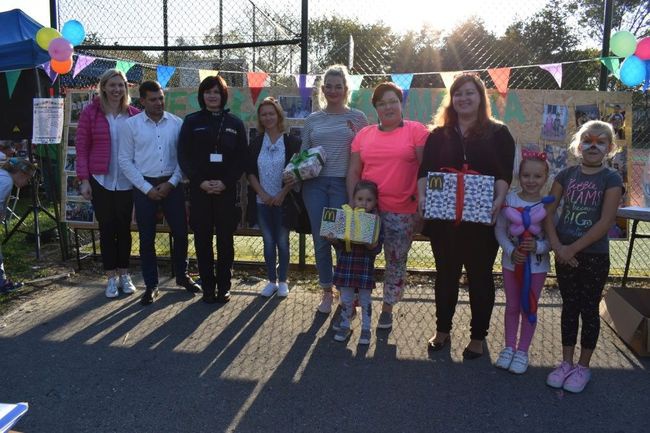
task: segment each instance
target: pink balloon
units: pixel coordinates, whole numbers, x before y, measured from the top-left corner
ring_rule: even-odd
[[[64,38],[60,37],[52,40],[49,45],[48,50],[51,58],[58,61],[64,61],[68,59],[72,56],[73,50],[73,46]]]
[[[650,36],[642,39],[638,41],[636,49],[634,55],[635,55],[642,60],[650,60]]]

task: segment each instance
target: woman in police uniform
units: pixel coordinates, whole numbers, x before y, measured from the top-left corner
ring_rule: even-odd
[[[221,76],[209,76],[201,82],[198,91],[198,100],[201,110],[187,115],[181,129],[178,146],[178,160],[181,168],[190,181],[190,226],[193,231],[204,302],[211,304],[216,302],[225,303],[230,300],[231,270],[234,257],[234,242],[233,235],[237,225],[236,190],[237,182],[241,176],[248,156],[247,137],[243,122],[224,108],[228,99],[228,86]],[[217,263],[215,276],[212,238],[215,233],[217,237]]]

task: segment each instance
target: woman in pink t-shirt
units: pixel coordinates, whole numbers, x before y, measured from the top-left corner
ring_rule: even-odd
[[[402,298],[406,281],[406,263],[416,225],[419,221],[417,210],[417,171],[422,158],[423,147],[429,132],[425,126],[418,122],[402,119],[402,107],[403,95],[401,89],[393,83],[387,82],[378,85],[373,91],[372,102],[378,114],[379,124],[365,127],[355,137],[351,146],[351,154],[347,180],[348,196],[351,200],[353,188],[360,179],[370,180],[378,184],[379,196],[379,209],[384,230],[384,248],[386,264],[384,280],[383,303],[378,325],[379,329],[388,329],[392,328],[393,306]]]

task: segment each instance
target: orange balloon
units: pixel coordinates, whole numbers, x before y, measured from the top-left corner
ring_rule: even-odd
[[[50,60],[50,65],[52,70],[60,74],[65,74],[69,72],[72,68],[73,64],[73,60],[71,56],[70,58],[63,61],[60,61],[53,59]]]

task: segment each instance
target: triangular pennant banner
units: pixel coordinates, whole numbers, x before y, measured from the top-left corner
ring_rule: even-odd
[[[410,89],[412,80],[413,78],[413,74],[411,73],[409,74],[391,74],[391,81],[403,90],[407,90]]]
[[[257,102],[259,95],[263,88],[267,86],[267,81],[269,77],[268,73],[262,72],[247,72],[247,77],[248,85],[254,106]]]
[[[453,83],[455,76],[459,73],[456,71],[451,71],[447,72],[440,72],[440,75],[442,80],[445,87],[445,88],[450,89],[450,88]]]
[[[618,57],[602,57],[600,60],[603,65],[607,67],[607,68],[614,76],[618,78],[619,77],[620,69],[620,61]]]
[[[54,82],[58,76],[58,73],[57,73],[51,69],[50,61],[38,66],[44,69],[48,76],[51,82]]]
[[[20,76],[21,72],[20,70],[13,70],[9,71],[6,71],[6,78],[8,91],[8,95],[9,99],[11,98],[16,86],[18,80]]]
[[[267,87],[267,80],[270,76],[264,72],[246,72],[247,77],[248,87],[252,88],[256,88]]]
[[[128,72],[135,64],[134,62],[124,61],[119,59],[116,63],[115,69],[122,72],[126,75]]]
[[[92,63],[95,59],[95,57],[88,56],[82,55],[78,55],[76,61],[73,72],[73,78],[74,78],[83,70]]]
[[[216,70],[211,70],[199,69],[198,74],[199,72],[199,81],[201,82],[206,78],[210,76],[217,76],[220,72]]]
[[[364,77],[363,75],[351,75],[347,78],[349,78],[349,87],[351,91],[357,91],[360,87]]]
[[[313,75],[301,74],[295,74],[294,77],[296,81],[296,85],[301,89],[305,88],[309,88],[309,89],[313,88],[317,76]]]
[[[158,65],[157,68],[157,80],[161,86],[161,87],[165,88],[167,84],[173,75],[176,69],[175,67]]]
[[[539,65],[539,67],[549,72],[553,77],[557,83],[560,88],[562,87],[562,80],[563,68],[561,63],[556,63],[558,64],[549,64]]]
[[[506,94],[508,89],[508,85],[510,73],[511,68],[507,67],[505,68],[501,68],[489,69],[487,70],[499,93],[502,94]]]

